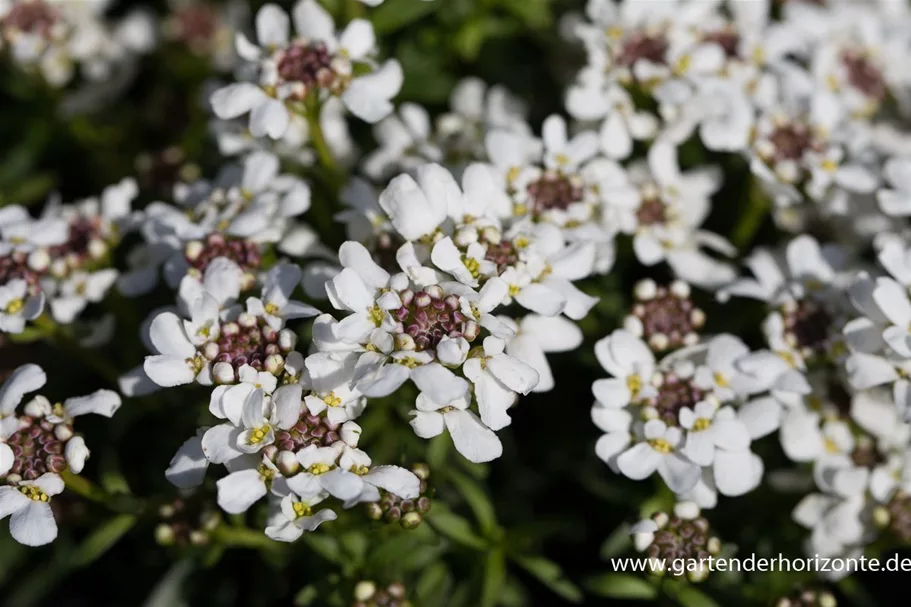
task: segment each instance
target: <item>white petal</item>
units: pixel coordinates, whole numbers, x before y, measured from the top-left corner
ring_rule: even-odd
[[[159,386],[164,387],[170,387],[192,383],[196,377],[194,371],[190,368],[185,359],[171,356],[159,355],[161,356],[147,356],[143,365],[143,369],[150,380]]]
[[[560,293],[540,283],[532,283],[523,288],[515,297],[516,301],[525,308],[533,312],[546,316],[553,316],[563,311],[566,301]]]
[[[420,479],[413,473],[401,467],[388,465],[373,466],[363,478],[368,483],[392,493],[397,496],[404,499],[413,499],[418,497],[420,492]]]
[[[221,424],[211,428],[206,431],[201,440],[201,449],[207,459],[213,463],[220,464],[235,459],[241,455],[236,446],[241,429],[229,424]]]
[[[269,3],[263,6],[258,12],[256,16],[256,28],[258,41],[260,45],[265,47],[274,46],[282,46],[288,43],[290,24],[290,20],[286,12],[277,5]]]
[[[658,472],[669,488],[676,494],[682,494],[692,490],[701,478],[701,468],[676,452],[659,459]]]
[[[6,380],[0,388],[0,413],[9,414],[13,412],[25,394],[36,391],[46,383],[46,374],[38,365],[30,363],[18,367]]]
[[[171,461],[165,472],[166,479],[178,488],[189,488],[196,487],[202,484],[209,463],[202,449],[202,436],[194,436],[183,443]]]
[[[49,503],[32,501],[29,505],[13,513],[10,522],[10,532],[13,538],[21,544],[29,546],[40,546],[50,543],[57,537],[58,529]]]
[[[534,388],[539,378],[538,374],[534,369],[518,360],[506,355],[497,355],[487,360],[487,368],[491,375],[509,389],[522,394],[526,394]]]
[[[217,482],[217,502],[222,509],[231,514],[239,514],[245,512],[267,493],[266,487],[260,476],[259,470],[249,469],[231,473]]]
[[[441,434],[444,428],[444,420],[442,415],[436,412],[412,411],[412,418],[409,423],[414,430],[416,435],[421,438],[428,439],[435,437]]]
[[[341,35],[339,41],[341,48],[346,50],[348,57],[356,60],[364,58],[374,50],[376,46],[376,39],[372,24],[368,21],[363,19],[355,19],[350,21]]]
[[[69,398],[64,402],[64,406],[67,413],[70,417],[75,417],[87,414],[97,414],[106,417],[111,417],[121,405],[121,397],[115,392],[103,389],[86,396]]]
[[[742,495],[754,489],[760,480],[761,470],[757,470],[754,459],[754,455],[748,450],[720,453],[716,458],[713,469],[716,486],[721,494],[732,497]]]
[[[330,14],[314,0],[302,0],[295,5],[292,12],[296,31],[301,36],[308,39],[326,41],[334,40],[335,30],[335,24]]]
[[[0,487],[0,518],[4,518],[22,509],[27,507],[32,503],[31,499],[27,497],[16,488],[11,486]]]
[[[196,350],[187,338],[183,326],[182,320],[175,314],[171,312],[165,312],[156,316],[151,323],[149,330],[150,339],[159,354],[186,359],[195,356]]]
[[[401,88],[403,77],[402,68],[396,60],[389,60],[376,72],[354,79],[342,96],[343,101],[352,114],[370,124],[378,122],[392,113],[394,107],[390,100]]]
[[[361,477],[351,472],[337,468],[317,477],[320,483],[333,497],[345,501],[355,498],[360,494],[363,488],[364,482]]]
[[[284,135],[290,122],[290,116],[282,101],[275,99],[269,99],[251,109],[249,125],[251,134],[255,137],[260,137],[267,135],[273,139],[279,139]]]
[[[622,453],[617,459],[616,463],[620,471],[626,476],[634,480],[642,480],[649,477],[657,470],[662,458],[650,445],[644,442],[640,442]]]
[[[438,363],[433,363],[415,368],[411,373],[411,378],[420,390],[428,395],[435,403],[449,403],[464,397],[468,394],[469,384],[465,379],[458,376]]]
[[[237,83],[229,85],[214,92],[210,100],[214,113],[221,119],[232,119],[251,111],[255,107],[265,102],[268,98],[258,86],[250,83]]]
[[[483,424],[472,412],[461,410],[454,410],[442,416],[448,429],[456,449],[468,460],[475,463],[484,463],[499,458],[502,454],[502,445],[495,433]]]

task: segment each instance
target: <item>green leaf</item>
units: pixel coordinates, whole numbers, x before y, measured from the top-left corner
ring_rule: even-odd
[[[533,29],[539,29],[548,27],[551,23],[553,19],[549,6],[549,0],[503,0],[502,4],[507,10],[515,15],[525,23],[529,27]]]
[[[487,549],[487,544],[484,539],[477,535],[468,520],[442,507],[442,504],[436,504],[433,509],[424,517],[434,529],[443,535],[456,542],[470,548],[483,551]]]
[[[479,483],[465,475],[451,470],[449,478],[451,482],[467,502],[473,513],[483,534],[487,537],[497,526],[497,522],[494,508],[487,494]]]
[[[602,560],[607,560],[623,553],[632,547],[632,540],[629,531],[629,526],[624,523],[617,527],[603,543],[600,550],[600,556]]]
[[[610,598],[640,600],[647,600],[654,599],[658,593],[657,588],[646,580],[629,574],[615,573],[605,573],[593,577],[586,581],[584,585],[590,592],[599,596]]]
[[[481,599],[480,603],[481,607],[495,607],[500,597],[502,588],[506,578],[506,559],[505,554],[502,549],[495,549],[488,552],[484,562],[484,574]]]
[[[435,563],[426,569],[423,574],[419,579],[415,587],[415,597],[418,601],[418,605],[440,605],[444,604],[445,598],[449,593],[452,582],[452,577],[444,563]]]
[[[372,12],[371,19],[375,32],[379,34],[394,32],[430,14],[440,8],[442,2],[417,0],[388,0]]]
[[[339,539],[342,545],[355,563],[361,563],[365,556],[368,545],[368,541],[364,534],[356,531],[351,531],[341,535]]]
[[[73,558],[73,564],[77,567],[83,567],[90,564],[100,557],[121,539],[137,522],[137,516],[130,514],[121,514],[110,519],[94,531],[77,549]]]
[[[156,586],[147,598],[142,607],[187,607],[188,604],[183,595],[183,583],[192,572],[195,564],[190,560],[182,560],[174,564]]]
[[[308,585],[303,588],[295,595],[294,602],[295,607],[306,607],[312,605],[319,596],[319,591],[314,585]]]
[[[720,605],[708,596],[696,588],[691,586],[684,586],[676,593],[675,598],[678,603],[684,607],[720,607]]]
[[[328,561],[339,564],[344,563],[346,559],[340,547],[339,541],[334,537],[328,535],[311,533],[304,533],[303,539],[311,549],[319,554]]]
[[[559,565],[543,557],[513,555],[514,561],[552,591],[570,602],[579,603],[583,601],[583,594],[574,584],[567,579]]]

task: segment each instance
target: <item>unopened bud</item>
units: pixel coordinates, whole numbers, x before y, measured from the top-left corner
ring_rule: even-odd
[[[204,250],[205,247],[203,243],[199,241],[192,241],[187,243],[184,249],[184,254],[187,259],[192,261],[198,258]]]
[[[374,583],[370,581],[361,581],[355,586],[354,593],[355,599],[359,601],[368,601],[376,594],[376,587]]]
[[[291,451],[285,450],[279,452],[276,457],[276,465],[279,471],[285,476],[292,476],[297,473],[300,467],[300,463],[296,455]]]
[[[279,375],[282,371],[284,367],[284,358],[279,354],[272,354],[267,357],[264,364],[265,371],[274,375]]]
[[[708,576],[709,572],[708,568],[704,566],[700,566],[700,567],[689,570],[686,575],[690,582],[694,583],[698,583],[704,581]]]
[[[417,348],[415,342],[412,336],[406,333],[400,333],[395,336],[395,349],[399,351],[413,351]]]
[[[722,545],[720,539],[716,537],[710,537],[707,543],[707,551],[712,555],[716,555],[720,553]]]
[[[377,503],[368,503],[365,509],[367,517],[372,520],[378,521],[382,518],[384,513],[382,507]]]
[[[41,418],[51,414],[53,409],[50,403],[46,397],[39,395],[33,398],[24,406],[23,410],[25,414],[33,418]]]
[[[67,441],[73,437],[74,433],[73,429],[70,425],[61,423],[62,424],[57,424],[54,428],[54,434],[57,439],[63,442]]]
[[[434,299],[441,299],[444,293],[443,289],[438,285],[432,285],[425,288],[424,292],[429,295]]]
[[[415,511],[404,514],[401,519],[400,524],[404,529],[413,529],[419,526],[423,522],[423,518],[421,514]]]
[[[636,298],[644,301],[649,300],[655,297],[657,293],[657,285],[653,280],[645,279],[636,284],[634,288],[634,294]]]
[[[296,334],[292,331],[288,329],[282,329],[278,335],[278,344],[281,350],[285,352],[291,351],[295,348],[298,339]]]
[[[818,603],[820,607],[837,607],[837,601],[835,597],[830,593],[824,592],[819,595]]]
[[[64,453],[67,465],[73,473],[78,474],[83,470],[85,461],[89,458],[90,452],[85,443],[84,439],[80,436],[73,436],[66,444]]]
[[[220,352],[220,348],[218,344],[214,342],[207,342],[204,346],[202,351],[204,358],[210,361],[214,361],[218,356]]]
[[[429,466],[425,463],[417,463],[411,466],[411,470],[419,479],[423,481],[428,479],[430,474],[430,470]]]
[[[94,238],[88,243],[87,250],[92,259],[97,260],[104,258],[108,251],[107,243],[100,239]]]
[[[223,362],[219,362],[214,365],[213,370],[213,376],[216,384],[230,384],[235,382],[235,371],[233,366],[229,363]]]
[[[256,326],[257,322],[257,318],[253,315],[247,312],[243,312],[238,315],[237,322],[240,327],[249,328]]]
[[[47,250],[42,248],[43,249],[38,249],[30,253],[27,262],[29,268],[37,272],[43,272],[48,269],[51,262],[51,258]]]
[[[890,514],[887,508],[883,506],[876,506],[872,512],[872,521],[877,527],[884,528],[890,524],[891,518]]]
[[[347,421],[340,427],[340,439],[346,444],[351,447],[356,447],[362,433],[362,428],[356,423],[352,421]]]
[[[173,544],[175,539],[175,533],[169,524],[159,524],[155,530],[155,539],[158,544],[164,546],[169,546]]]
[[[405,587],[401,583],[395,582],[386,587],[386,589],[389,595],[394,599],[401,600],[405,598]]]
[[[207,544],[209,540],[208,534],[200,530],[194,530],[189,533],[189,540],[192,545],[197,546],[201,546]]]

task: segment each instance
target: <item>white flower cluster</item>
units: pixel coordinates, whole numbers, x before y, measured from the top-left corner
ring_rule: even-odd
[[[21,333],[29,322],[41,316],[47,303],[54,321],[63,324],[73,323],[88,304],[101,302],[118,279],[118,271],[113,266],[111,253],[124,235],[134,228],[140,214],[131,211],[131,203],[139,192],[133,179],[127,179],[105,189],[101,196],[65,205],[54,199],[47,204],[41,217],[34,219],[23,206],[12,205],[4,207],[0,213],[0,332]]]
[[[64,474],[80,474],[90,454],[83,437],[74,433],[74,420],[81,415],[94,414],[111,417],[121,405],[120,395],[110,390],[99,390],[87,396],[69,398],[62,402],[53,403],[42,395],[33,396],[17,411],[24,397],[44,386],[47,378],[45,372],[36,364],[26,364],[16,369],[0,388],[0,484],[0,517],[10,516],[10,533],[15,540],[25,545],[36,546],[53,542],[58,532],[51,506],[52,498],[65,490]]]
[[[87,2],[76,0],[3,0],[0,4],[0,51],[8,51],[17,65],[26,69],[38,71],[49,84],[59,87],[67,85],[76,75],[76,67],[80,67],[80,75],[94,82],[102,82],[112,77],[112,73],[129,65],[154,48],[156,41],[153,19],[146,12],[137,10],[120,19],[110,19],[104,15],[111,3],[107,0]]]

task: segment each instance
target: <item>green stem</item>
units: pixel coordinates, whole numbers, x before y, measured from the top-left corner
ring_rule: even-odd
[[[359,18],[364,18],[366,14],[365,5],[358,0],[346,0],[345,10],[348,21],[350,21]]]
[[[310,140],[317,154],[321,166],[335,179],[339,177],[339,170],[334,157],[322,130],[320,122],[321,107],[317,101],[316,103],[307,103],[306,119],[308,124]]]
[[[269,552],[274,552],[280,549],[280,546],[273,540],[260,531],[255,531],[245,527],[222,525],[213,531],[213,539],[227,546],[252,548]]]
[[[739,249],[744,249],[750,244],[763,223],[771,208],[771,203],[769,199],[760,189],[756,180],[751,180],[749,187],[748,185],[747,205],[732,233],[731,242]]]
[[[142,512],[144,508],[143,503],[132,496],[120,494],[116,495],[105,492],[103,489],[84,477],[75,474],[66,469],[61,475],[65,483],[66,488],[91,501],[101,504],[114,511],[129,514],[137,514]]]

